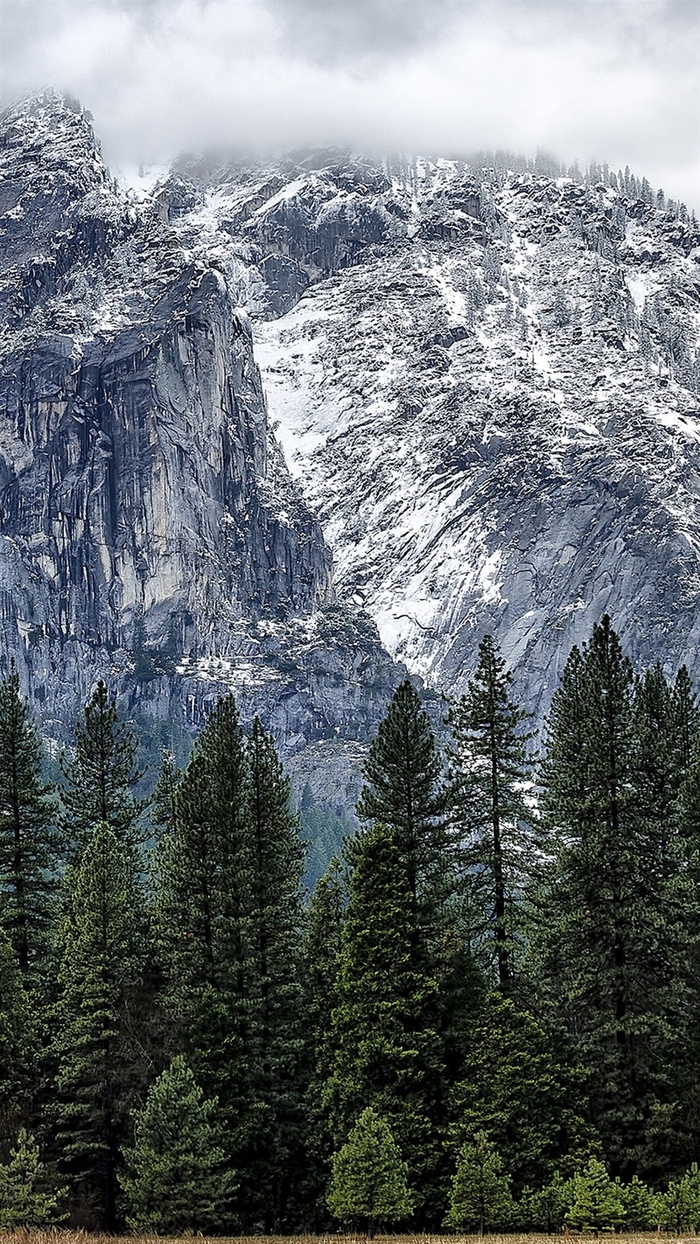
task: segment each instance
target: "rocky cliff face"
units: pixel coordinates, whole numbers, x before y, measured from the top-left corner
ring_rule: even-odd
[[[156,721],[191,728],[225,687],[234,687],[246,715],[259,710],[284,741],[312,798],[319,794],[318,756],[335,756],[336,790],[355,791],[358,758],[401,672],[386,650],[438,690],[460,691],[473,667],[476,642],[485,629],[497,634],[524,698],[542,717],[569,649],[609,610],[631,656],[699,669],[700,473],[698,229],[686,214],[628,175],[595,168],[585,176],[504,157],[457,161],[372,161],[341,152],[312,152],[271,162],[182,160],[149,193],[138,196],[112,183],[81,108],[49,94],[4,114],[0,150],[2,362],[0,436],[0,605],[5,649],[18,657],[28,684],[58,732],[98,672],[108,672],[133,705]]]
[[[0,623],[4,658],[13,655],[50,732],[61,738],[98,674],[106,675],[136,711],[177,730],[195,728],[221,692],[233,687],[246,717],[258,711],[283,741],[289,755],[324,737],[363,740],[371,733],[400,674],[383,650],[370,620],[335,603],[330,550],[268,427],[266,406],[247,313],[233,298],[225,275],[209,256],[191,256],[163,217],[162,201],[136,206],[111,180],[97,149],[89,118],[78,106],[49,92],[4,114],[0,139],[0,233],[5,257],[0,286]]]
[[[589,637],[594,622],[609,611],[630,654],[644,663],[660,657],[670,670],[684,660],[699,677],[700,473],[700,232],[687,213],[629,175],[594,168],[585,176],[508,160],[386,162],[382,167],[328,153],[274,169],[180,167],[176,182],[188,186],[189,204],[173,221],[179,237],[217,253],[257,318],[255,351],[286,458],[333,548],[338,592],[369,610],[391,652],[434,686],[459,691],[473,667],[476,642],[486,629],[495,633],[527,699],[541,720],[571,646]]]

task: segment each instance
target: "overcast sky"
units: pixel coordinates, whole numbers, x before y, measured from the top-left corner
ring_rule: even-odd
[[[541,146],[565,161],[605,160],[614,168],[627,164],[669,195],[700,209],[700,0],[3,0],[3,102],[50,84],[77,95],[92,112],[107,160],[114,166],[164,160],[179,151],[253,142],[283,145],[342,143],[364,148],[452,154],[500,146],[531,156]]]

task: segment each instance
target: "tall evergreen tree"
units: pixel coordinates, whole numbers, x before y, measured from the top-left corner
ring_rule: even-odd
[[[325,1195],[331,1170],[332,1139],[322,1101],[323,1088],[332,1071],[334,1052],[333,1012],[336,1006],[345,898],[342,863],[336,858],[332,859],[325,874],[316,882],[307,913],[304,945],[303,1006],[306,1032],[305,1075],[306,1115],[303,1193],[308,1221],[317,1231],[325,1226],[327,1214]]]
[[[632,671],[607,616],[596,628],[582,655],[574,649],[552,703],[546,753],[541,771],[543,816],[552,837],[552,867],[543,893],[533,937],[541,1003],[568,1025],[578,1057],[588,1072],[593,1116],[614,1170],[624,1175],[647,1169],[649,1134],[668,1089],[663,1061],[657,1057],[668,1020],[666,990],[674,975],[667,938],[665,874],[657,834],[650,829],[651,795],[642,796],[639,785],[639,714],[635,712]],[[665,696],[656,674],[644,694],[665,705]]]
[[[59,837],[54,825],[55,809],[50,796],[50,789],[42,780],[42,750],[40,738],[30,715],[28,704],[20,695],[19,678],[13,664],[9,674],[0,684],[0,919],[12,943],[19,966],[26,973],[38,963],[46,946],[60,863]]]
[[[480,642],[478,667],[465,695],[450,710],[448,721],[452,731],[451,764],[451,803],[462,846],[462,865],[478,911],[477,937],[487,932],[492,946],[491,958],[495,965],[499,989],[506,995],[512,990],[516,944],[523,922],[519,919],[520,897],[526,881],[524,872],[531,842],[524,828],[531,817],[522,793],[531,768],[526,749],[530,735],[522,729],[528,715],[511,700],[512,678],[493,638],[488,635]]]
[[[336,1144],[345,1141],[365,1106],[370,1106],[388,1121],[413,1174],[419,1221],[429,1221],[444,1193],[440,1147],[441,1095],[444,1080],[437,985],[428,961],[416,955],[412,896],[413,876],[391,830],[376,822],[353,843],[354,865],[343,928],[336,1008],[333,1015],[335,1056],[325,1095]]]
[[[226,1123],[231,1155],[245,1153],[255,1129],[253,1052],[254,942],[251,907],[254,879],[254,863],[246,815],[248,767],[244,736],[232,695],[218,702],[197,741],[178,790],[174,831],[163,838],[157,854],[154,908],[154,926],[164,978],[165,1007],[174,1052],[185,1053],[198,1082],[209,1097],[217,1097]]]
[[[253,1087],[258,1117],[254,1161],[251,1153],[246,1164],[256,1191],[258,1211],[268,1229],[279,1227],[289,1200],[293,1170],[292,1157],[298,1150],[302,1120],[301,1073],[303,1044],[302,995],[302,960],[303,918],[302,883],[304,856],[297,816],[291,811],[289,782],[279,760],[273,738],[266,734],[256,717],[247,745],[248,779],[246,794],[246,817],[253,862],[250,922],[253,935],[254,994],[250,1011],[254,1037],[254,1070]]]
[[[405,864],[411,908],[415,914],[416,929],[427,942],[439,936],[441,907],[451,891],[446,850],[448,840],[445,824],[445,797],[442,787],[442,763],[432,730],[417,693],[410,681],[406,680],[397,689],[370,749],[364,772],[366,782],[357,809],[358,817],[365,822],[379,822],[392,833]]]
[[[36,1084],[36,1066],[37,1046],[34,1009],[31,997],[26,987],[26,978],[19,967],[11,942],[0,926],[0,1161],[9,1151],[9,1142],[14,1139],[21,1124],[28,1119]]]
[[[77,866],[68,873],[69,892],[61,937],[59,1024],[55,1052],[58,1064],[56,1084],[55,1139],[61,1169],[70,1183],[74,1211],[84,1222],[114,1230],[117,1224],[117,1175],[120,1147],[125,1139],[129,1112],[145,1075],[139,1028],[139,1001],[142,951],[140,902],[133,874],[133,860],[128,845],[119,842],[107,823],[99,823]]]
[[[140,817],[145,804],[132,793],[144,773],[137,766],[138,741],[131,728],[120,720],[115,700],[111,698],[106,684],[101,679],[84,711],[83,721],[76,725],[74,756],[70,759],[64,758],[62,763],[66,784],[60,795],[64,806],[63,824],[76,858],[90,840],[97,824],[107,824],[119,841],[136,853],[142,839]]]
[[[249,741],[244,739],[233,697],[226,697],[212,712],[177,791],[175,827],[162,843],[158,855],[155,922],[166,981],[166,1006],[180,1043],[206,1093],[218,1098],[233,1164],[241,1173],[237,1202],[240,1224],[274,1226],[285,1213],[302,1115],[300,1084],[303,1038],[301,1008],[302,896],[303,852],[296,818],[290,813],[289,788],[272,741],[256,720]]]

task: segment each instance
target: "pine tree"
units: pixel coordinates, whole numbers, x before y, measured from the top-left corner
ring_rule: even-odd
[[[377,822],[353,842],[353,867],[342,933],[342,945],[333,1023],[335,1052],[332,1073],[323,1092],[336,1144],[343,1141],[365,1105],[374,1108],[390,1125],[413,1173],[420,1221],[427,1220],[440,1200],[442,1172],[438,1137],[443,1079],[442,1042],[439,1030],[438,988],[428,963],[416,954],[411,875],[393,832]]]
[[[397,689],[370,749],[364,772],[366,782],[356,812],[363,822],[379,822],[392,833],[406,866],[411,905],[416,917],[416,927],[427,942],[439,936],[439,912],[452,887],[446,873],[445,795],[441,787],[442,763],[426,713],[422,709],[420,699],[410,681],[406,680]]]
[[[45,1166],[40,1160],[39,1150],[34,1137],[23,1128],[19,1132],[15,1148],[11,1151],[9,1163],[0,1166],[0,1228],[8,1229],[44,1227],[57,1223],[60,1219],[59,1201],[65,1194],[65,1189],[50,1188]]]
[[[330,1176],[332,1140],[322,1102],[323,1088],[332,1071],[334,1051],[333,1014],[337,1000],[337,987],[342,945],[342,928],[344,912],[344,887],[341,861],[334,857],[314,888],[307,912],[304,946],[304,994],[303,1009],[306,1031],[306,1073],[305,1080],[306,1114],[303,1191],[302,1196],[306,1209],[306,1215],[316,1230],[324,1227],[327,1210],[325,1194]]]
[[[59,1029],[54,1047],[59,1069],[56,1082],[55,1136],[60,1166],[70,1183],[73,1203],[92,1221],[114,1231],[117,1219],[117,1174],[120,1146],[124,1140],[129,1111],[144,1075],[139,1027],[139,1000],[141,969],[141,913],[129,847],[119,842],[107,823],[97,826],[79,864],[67,875],[70,888],[61,938]]]
[[[301,962],[303,922],[302,885],[304,855],[297,818],[290,809],[290,784],[284,773],[272,737],[266,734],[256,717],[247,746],[246,826],[252,851],[252,883],[250,920],[253,937],[254,994],[249,1014],[254,1040],[253,1088],[258,1119],[253,1151],[245,1162],[251,1189],[249,1201],[270,1231],[279,1224],[289,1196],[291,1177],[290,1161],[298,1149],[302,1115],[300,1080],[303,1044]]]
[[[633,1176],[628,1184],[620,1185],[619,1189],[624,1215],[624,1225],[626,1230],[632,1232],[640,1232],[651,1231],[656,1227],[658,1220],[658,1203],[656,1195],[637,1176]]]
[[[142,839],[140,817],[145,804],[134,796],[133,791],[143,775],[137,764],[138,743],[134,733],[119,717],[115,701],[110,698],[106,684],[101,679],[84,711],[84,720],[76,725],[75,753],[72,759],[63,759],[62,764],[67,784],[60,793],[64,809],[63,824],[76,858],[90,840],[96,826],[101,823],[108,825],[118,840],[136,855]]]
[[[42,751],[40,738],[30,716],[28,704],[20,696],[19,679],[13,663],[10,673],[0,684],[0,919],[11,940],[20,968],[26,973],[38,964],[45,948],[56,890],[59,865],[59,838],[53,823],[55,810],[50,797],[50,789],[41,779]]]
[[[550,1181],[557,1170],[596,1151],[596,1136],[586,1118],[587,1108],[584,1073],[570,1062],[565,1046],[559,1051],[553,1033],[548,1033],[536,1019],[497,992],[488,996],[472,1021],[471,1040],[461,1070],[461,1078],[452,1092],[451,1115],[454,1122],[450,1131],[456,1143],[484,1128],[506,1165],[517,1193],[525,1186],[537,1187]]]
[[[586,1232],[592,1231],[597,1235],[601,1230],[610,1231],[620,1227],[624,1221],[624,1205],[620,1186],[611,1180],[603,1164],[593,1157],[585,1169],[574,1176],[572,1183],[572,1203],[566,1217],[567,1224],[575,1229]]]
[[[543,818],[551,834],[552,866],[540,896],[537,921],[532,930],[533,968],[541,1004],[552,1018],[566,1022],[579,1060],[588,1072],[593,1117],[612,1168],[624,1176],[647,1168],[647,1137],[657,1105],[668,1089],[658,1054],[666,1026],[664,990],[674,974],[664,917],[666,884],[658,838],[638,786],[639,736],[634,705],[632,671],[607,617],[596,628],[583,654],[573,651],[551,708],[546,752],[541,773]]]
[[[154,927],[164,979],[164,1004],[174,1051],[184,1053],[206,1095],[217,1098],[226,1125],[227,1147],[238,1170],[243,1168],[238,1158],[252,1142],[257,1123],[254,1106],[254,1060],[255,1018],[250,1014],[255,1001],[255,939],[251,908],[254,880],[254,862],[246,812],[249,775],[244,737],[232,695],[218,702],[198,739],[177,791],[175,829],[161,841],[156,860]]]
[[[466,693],[450,711],[448,719],[454,741],[450,750],[451,801],[462,846],[462,865],[480,911],[478,936],[488,931],[500,990],[507,995],[512,989],[515,953],[519,928],[518,907],[525,880],[524,867],[530,839],[524,828],[531,817],[522,794],[530,769],[525,745],[532,736],[521,729],[528,715],[511,700],[512,677],[491,635],[480,642],[478,667]]]
[[[212,712],[177,791],[175,828],[162,842],[158,853],[154,919],[166,983],[166,1008],[177,1041],[207,1094],[218,1098],[232,1164],[241,1172],[237,1203],[241,1224],[273,1226],[280,1219],[289,1196],[302,1113],[300,1082],[303,1040],[301,1006],[302,890],[303,854],[296,817],[289,810],[289,788],[272,741],[256,720],[246,743],[233,698],[227,696]]]
[[[136,1115],[134,1144],[125,1151],[126,1170],[119,1178],[126,1197],[128,1226],[135,1232],[171,1235],[216,1232],[230,1214],[230,1201],[236,1186],[236,1174],[226,1169],[224,1150],[220,1147],[216,1124],[216,1103],[205,1099],[183,1057],[177,1056],[149,1089],[145,1104]]]
[[[395,1222],[410,1217],[413,1205],[412,1197],[407,1186],[408,1166],[402,1159],[388,1122],[369,1107],[361,1113],[346,1142],[332,1157],[333,1170],[328,1196],[328,1204],[332,1214],[343,1221],[364,1221],[371,1239],[378,1223]]]
[[[572,1202],[572,1181],[556,1171],[548,1184],[541,1188],[535,1189],[526,1187],[523,1191],[518,1208],[519,1225],[527,1231],[544,1232],[548,1235],[561,1231]]]
[[[700,730],[700,706],[687,668],[684,664],[679,669],[674,683],[672,695],[672,711],[674,727],[675,744],[681,776],[684,775],[691,763],[695,742]]]
[[[12,946],[5,932],[0,926],[0,1153],[5,1153],[11,1139],[15,1137],[19,1126],[29,1113],[36,1084],[36,1062],[37,1046],[34,1008]]]
[[[697,1164],[693,1164],[690,1170],[670,1182],[667,1190],[657,1198],[657,1209],[658,1221],[662,1228],[672,1231],[680,1235],[683,1231],[696,1233],[700,1227],[700,1175]]]
[[[465,1143],[460,1153],[456,1172],[453,1180],[449,1212],[445,1224],[456,1230],[463,1228],[474,1229],[483,1236],[487,1231],[502,1230],[508,1227],[514,1215],[514,1207],[510,1191],[510,1180],[508,1175],[502,1173],[502,1159],[484,1132],[478,1132],[472,1140]]]
[[[683,776],[680,753],[683,746],[681,739],[676,740],[677,715],[674,711],[673,696],[659,663],[653,666],[636,682],[634,694],[634,724],[636,748],[635,767],[635,786],[638,800],[637,817],[646,822],[645,832],[656,839],[655,849],[664,879],[668,879],[676,864],[673,851],[675,808],[679,785]]]

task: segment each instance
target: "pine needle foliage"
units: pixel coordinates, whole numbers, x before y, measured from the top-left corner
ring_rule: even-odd
[[[328,1194],[328,1204],[333,1216],[345,1222],[365,1223],[370,1239],[379,1223],[393,1223],[410,1217],[413,1205],[407,1182],[408,1168],[403,1160],[388,1123],[369,1106],[361,1113],[346,1142],[333,1156],[331,1181]]]
[[[126,1169],[119,1178],[127,1202],[127,1223],[132,1231],[162,1235],[191,1234],[209,1232],[216,1234],[230,1215],[230,1202],[236,1187],[236,1175],[225,1166],[225,1156],[217,1134],[215,1100],[207,1101],[182,1056],[176,1056],[169,1066],[151,1086],[144,1105],[135,1117],[134,1144],[124,1151]]]
[[[56,1224],[62,1218],[59,1203],[67,1190],[50,1188],[46,1167],[41,1160],[38,1146],[32,1134],[21,1128],[8,1162],[0,1167],[0,1228],[9,1229],[43,1227]]]
[[[118,841],[131,850],[136,858],[143,838],[140,819],[145,803],[134,796],[133,791],[143,775],[137,764],[138,742],[130,727],[120,720],[115,700],[111,698],[106,683],[100,679],[84,711],[83,720],[76,725],[74,755],[70,759],[64,756],[62,763],[66,784],[61,792],[63,808],[63,827],[72,846],[73,858],[77,858],[90,840],[97,824],[108,824]]]
[[[488,1231],[507,1229],[513,1219],[515,1210],[510,1191],[510,1178],[503,1171],[502,1159],[486,1134],[482,1130],[463,1145],[458,1158],[457,1168],[454,1176],[446,1225],[456,1230],[465,1229],[483,1235]]]
[[[9,936],[19,965],[23,972],[39,966],[46,950],[57,890],[60,859],[60,838],[55,826],[55,806],[48,787],[42,780],[42,744],[27,703],[20,694],[19,678],[13,663],[8,676],[0,682],[0,922]]]
[[[593,1157],[584,1170],[573,1177],[572,1186],[572,1202],[566,1216],[567,1224],[577,1230],[597,1234],[601,1231],[613,1232],[624,1223],[625,1211],[623,1196],[620,1186],[611,1179],[603,1163]]]
[[[588,1072],[593,1119],[599,1129],[611,1168],[624,1177],[647,1170],[651,1128],[671,1090],[657,1052],[668,1038],[674,1012],[678,1023],[684,989],[669,897],[675,847],[666,832],[670,796],[663,748],[667,747],[670,701],[661,673],[656,669],[635,689],[632,669],[606,616],[582,652],[573,649],[552,704],[541,776],[543,821],[551,836],[550,870],[545,875],[532,936],[534,975],[545,1014],[566,1023],[578,1058]],[[639,779],[640,755],[646,756],[644,783]]]
[[[422,708],[420,698],[410,681],[406,680],[397,689],[371,746],[364,771],[365,785],[356,811],[361,821],[380,823],[394,835],[397,847],[405,861],[411,906],[416,915],[416,927],[427,942],[435,936],[436,915],[449,890],[449,882],[446,878],[447,843],[445,794],[442,788],[442,762],[427,715]]]
[[[416,956],[411,877],[393,832],[376,822],[353,843],[354,866],[343,927],[333,1026],[333,1070],[323,1093],[336,1141],[344,1140],[366,1104],[388,1121],[421,1189],[421,1201],[435,1197],[441,1167],[436,1130],[442,1075],[442,1042],[438,1024],[438,987],[427,963]]]
[[[130,1110],[144,1077],[138,1017],[138,1002],[142,963],[141,908],[133,873],[133,857],[106,823],[98,824],[79,864],[68,873],[69,891],[61,936],[62,954],[59,976],[59,1024],[54,1053],[59,1067],[56,1079],[55,1140],[61,1169],[70,1182],[82,1213],[95,1223],[114,1231],[117,1221],[117,1173]]]
[[[522,793],[533,768],[526,748],[532,735],[523,728],[529,715],[512,700],[512,678],[493,638],[487,634],[480,643],[478,665],[467,691],[449,711],[448,722],[453,736],[450,750],[450,802],[460,845],[460,860],[477,922],[473,935],[477,941],[487,936],[499,989],[505,996],[512,991],[518,938],[522,936],[521,904],[528,880],[526,866],[531,839],[528,824],[533,818]]]

